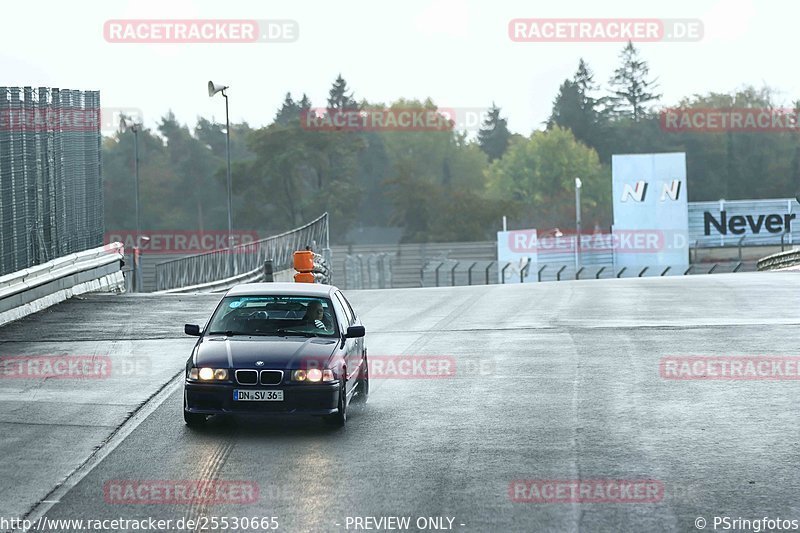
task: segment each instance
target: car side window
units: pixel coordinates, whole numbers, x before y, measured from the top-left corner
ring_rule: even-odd
[[[347,318],[342,306],[340,302],[336,297],[332,297],[331,302],[335,315],[335,319],[338,323],[340,328],[342,328],[342,331],[346,331],[348,326],[346,322]]]
[[[351,316],[355,318],[356,318],[356,314],[353,309],[349,302],[346,298],[342,292],[337,292],[338,295],[342,301],[344,305],[349,311]]]
[[[344,311],[347,321],[348,326],[354,324],[354,316],[352,310],[346,302],[339,291],[335,293],[336,298],[340,304]]]

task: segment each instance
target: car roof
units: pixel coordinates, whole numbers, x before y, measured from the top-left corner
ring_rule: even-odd
[[[267,296],[271,295],[278,296],[315,296],[319,297],[328,296],[338,289],[334,286],[325,284],[285,282],[266,282],[264,283],[251,283],[236,285],[227,292],[225,296]]]

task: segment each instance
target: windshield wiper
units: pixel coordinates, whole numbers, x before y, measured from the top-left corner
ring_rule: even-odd
[[[304,331],[292,330],[283,329],[279,329],[275,331],[276,334],[288,336],[290,335],[297,336],[309,337],[309,338],[313,337],[317,337],[317,335],[313,333]]]

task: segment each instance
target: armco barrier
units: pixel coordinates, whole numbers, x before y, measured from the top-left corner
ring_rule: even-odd
[[[770,255],[759,260],[757,264],[757,269],[760,271],[777,270],[800,265],[800,248],[795,249]]]
[[[264,275],[263,268],[255,271],[224,279],[196,285],[160,291],[156,291],[155,294],[177,294],[200,293],[211,293],[224,292],[236,285],[241,284],[259,282],[264,280]],[[293,269],[288,269],[273,273],[273,281],[278,282],[289,282],[293,281],[293,274],[295,273]]]
[[[13,321],[63,301],[73,296],[90,292],[124,290],[124,278],[121,270],[124,251],[122,243],[113,243],[105,246],[68,255],[49,262],[0,277],[0,325]]]

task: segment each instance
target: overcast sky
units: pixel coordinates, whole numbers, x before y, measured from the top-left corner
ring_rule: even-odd
[[[664,105],[674,104],[683,96],[711,91],[731,91],[748,84],[773,87],[784,104],[800,97],[800,79],[795,62],[799,3],[795,0],[723,0],[617,1],[405,0],[401,2],[361,0],[104,0],[89,3],[4,1],[0,23],[0,86],[39,86],[100,90],[103,107],[141,108],[147,126],[154,127],[161,115],[171,108],[180,121],[193,125],[199,115],[224,120],[224,100],[207,96],[206,83],[210,78],[230,85],[231,119],[261,126],[271,121],[286,92],[307,93],[315,105],[324,105],[332,81],[341,71],[358,99],[387,103],[399,98],[431,98],[442,108],[479,108],[494,102],[501,106],[512,131],[528,134],[546,120],[559,84],[573,73],[581,56],[587,60],[604,86],[617,64],[621,43],[516,43],[508,37],[508,22],[515,18],[701,18],[706,33],[700,42],[643,43],[638,45],[659,79]],[[104,23],[111,19],[291,19],[299,23],[300,38],[291,43],[205,44],[167,44],[109,43],[103,36]]]

